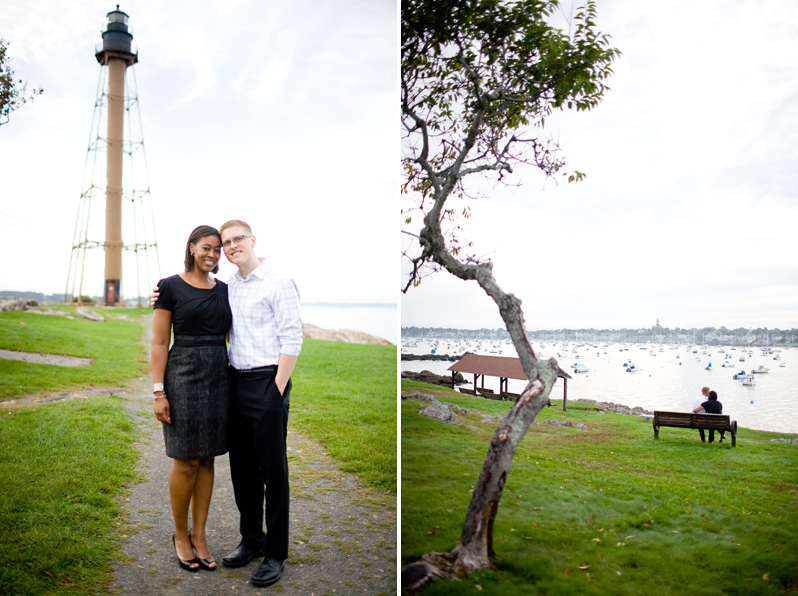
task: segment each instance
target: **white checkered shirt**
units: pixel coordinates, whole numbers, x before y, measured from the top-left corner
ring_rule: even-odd
[[[229,301],[233,316],[233,322],[230,332],[229,362],[235,369],[249,369],[278,364],[280,354],[295,356],[300,354],[303,339],[299,292],[294,280],[280,275],[273,271],[262,258],[261,264],[244,279],[238,270],[231,278],[228,285]]]

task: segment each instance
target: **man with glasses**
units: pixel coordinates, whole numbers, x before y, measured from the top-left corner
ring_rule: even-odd
[[[239,511],[241,540],[237,548],[221,561],[227,567],[242,567],[257,557],[264,557],[250,581],[257,586],[269,586],[279,581],[288,555],[289,490],[286,443],[291,375],[302,347],[302,330],[299,295],[295,282],[276,273],[254,251],[256,240],[249,225],[241,220],[231,220],[222,225],[220,230],[225,256],[239,269],[228,282],[228,297],[233,316],[228,357],[234,374],[229,416],[229,457],[236,504]],[[266,530],[264,535],[264,493]]]
[[[230,464],[236,503],[239,510],[241,542],[222,562],[226,567],[239,567],[262,555],[263,560],[250,580],[256,586],[268,586],[279,580],[288,554],[289,492],[286,441],[291,375],[302,346],[302,328],[298,290],[294,281],[276,273],[254,251],[256,240],[249,225],[239,219],[224,223],[220,229],[225,256],[239,269],[229,282],[229,299],[233,317],[230,339],[229,359],[234,373],[230,420]],[[264,491],[266,502],[266,535],[263,530],[264,510]]]

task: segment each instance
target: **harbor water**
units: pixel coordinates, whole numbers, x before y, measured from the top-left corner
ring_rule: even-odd
[[[652,344],[586,344],[534,343],[539,358],[556,358],[562,369],[574,378],[568,380],[568,400],[586,399],[611,402],[632,407],[640,406],[647,410],[688,411],[704,385],[716,391],[723,406],[723,413],[731,416],[741,427],[787,433],[798,433],[798,414],[795,410],[798,382],[798,348],[773,347],[774,353],[765,355],[760,347],[696,346],[672,346]],[[475,341],[457,346],[444,340],[427,339],[403,346],[402,353],[429,354],[434,348],[438,354],[460,354],[466,351],[479,354],[507,357],[517,357],[512,344],[482,341],[479,350]],[[402,370],[414,371],[429,370],[438,374],[451,375],[447,369],[455,362],[439,361],[402,361]],[[767,373],[754,374],[755,385],[747,386],[732,377],[740,371],[749,373],[761,366],[769,369]],[[563,399],[563,382],[560,378],[552,391],[551,399]],[[508,391],[518,393],[524,388],[526,382],[510,379]],[[499,391],[499,378],[486,377],[484,387]],[[588,366],[589,372],[573,372],[575,362]],[[473,375],[465,374],[466,388],[473,388]],[[626,372],[630,360],[640,372]]]

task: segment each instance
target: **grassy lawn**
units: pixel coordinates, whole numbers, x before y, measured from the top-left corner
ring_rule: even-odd
[[[134,481],[137,453],[131,444],[138,440],[119,398],[103,397],[22,408],[0,408],[0,594],[102,594],[112,575],[111,562],[124,557],[119,545],[127,530],[123,507],[127,484]],[[396,347],[359,345],[306,340],[295,374],[291,425],[322,442],[341,468],[358,474],[365,482],[385,493],[396,495]],[[64,391],[88,385],[114,387],[147,370],[144,329],[138,315],[151,313],[150,309],[97,310],[108,317],[104,323],[19,312],[0,313],[0,348],[93,358],[97,361],[88,367],[70,368],[0,359],[0,401],[40,391]],[[130,320],[110,318],[125,314]]]
[[[321,441],[330,455],[338,461],[341,469],[354,473],[376,488],[396,494],[397,485],[396,400],[396,346],[367,345],[305,339],[293,378],[296,390],[292,390],[291,418],[289,424]]]
[[[0,550],[0,594],[33,595],[62,593],[79,594],[102,593],[112,576],[111,562],[123,557],[118,534],[124,528],[123,501],[124,486],[133,480],[137,453],[131,442],[136,441],[127,414],[118,399],[106,397],[89,400],[77,400],[42,406],[0,410]]]
[[[652,427],[637,417],[600,413],[587,404],[571,403],[566,414],[557,401],[553,408],[541,411],[536,422],[552,419],[586,423],[589,431],[543,424],[533,425],[520,446],[509,475],[495,526],[496,570],[478,572],[462,582],[435,581],[424,590],[425,595],[474,593],[503,594],[796,594],[798,587],[798,445],[773,444],[768,439],[786,435],[740,429],[736,449],[725,443],[701,444],[697,431],[662,427],[659,440],[654,440]],[[402,402],[402,564],[412,562],[428,551],[448,552],[457,544],[470,497],[496,424],[481,422],[481,415],[459,416],[461,425],[446,424],[418,414],[428,403],[408,398]],[[402,390],[417,390],[486,414],[506,414],[510,404],[459,395],[443,388],[403,382]]]
[[[66,391],[89,385],[114,387],[122,385],[129,378],[140,375],[147,364],[144,354],[143,335],[144,331],[137,315],[151,313],[151,309],[91,309],[105,316],[107,321],[100,323],[77,317],[73,321],[65,316],[41,315],[18,311],[0,313],[0,349],[27,352],[35,352],[97,359],[94,363],[85,367],[66,367],[0,359],[0,402],[24,394],[52,391]],[[75,306],[52,307],[74,315]],[[130,320],[115,318],[124,315]]]

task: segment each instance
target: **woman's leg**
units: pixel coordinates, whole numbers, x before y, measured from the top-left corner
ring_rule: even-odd
[[[194,493],[200,465],[200,460],[182,460],[174,459],[170,474],[170,496],[175,527],[175,543],[178,556],[181,560],[188,561],[194,559],[194,555],[188,535],[188,510]],[[192,567],[197,567],[196,562]]]
[[[206,524],[211,501],[214,482],[214,457],[200,460],[192,499],[192,530],[191,536],[192,542],[200,558],[205,559],[211,558],[211,554],[208,548],[206,536]],[[211,567],[215,567],[215,563],[211,563]]]

